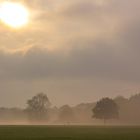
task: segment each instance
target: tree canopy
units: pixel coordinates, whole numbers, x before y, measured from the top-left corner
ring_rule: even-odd
[[[93,116],[94,118],[99,119],[103,119],[104,121],[106,120],[113,119],[117,119],[119,116],[118,106],[117,105],[114,100],[113,100],[109,98],[104,98],[99,101],[97,103],[93,110],[94,115]]]
[[[47,110],[50,106],[51,105],[49,100],[46,94],[42,93],[40,93],[38,94],[30,99],[30,100],[27,101],[27,106],[28,104],[27,108],[27,112],[28,111],[30,116],[32,116],[30,117],[35,119],[33,120],[40,120],[38,121],[45,119],[43,118],[47,118],[46,117]]]

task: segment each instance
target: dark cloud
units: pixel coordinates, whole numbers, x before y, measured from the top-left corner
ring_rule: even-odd
[[[111,46],[113,45],[108,43],[92,42],[90,46],[86,46],[80,47],[84,44],[82,41],[80,46],[75,46],[69,53],[65,55],[64,53],[59,51],[55,52],[50,52],[45,49],[35,48],[31,48],[26,54],[22,55],[20,53],[4,54],[1,52],[1,57],[0,61],[1,65],[1,75],[3,78],[7,77],[8,79],[13,78],[20,80],[25,79],[31,80],[33,79],[37,80],[38,79],[42,79],[50,77],[61,78],[61,77],[66,78],[71,78],[69,77],[77,78],[82,77],[82,78],[86,77],[90,77],[97,78],[97,77],[105,79],[127,80],[134,81],[140,81],[139,73],[140,67],[138,64],[139,56],[136,56],[126,48],[120,54],[120,50],[115,49],[119,46]]]

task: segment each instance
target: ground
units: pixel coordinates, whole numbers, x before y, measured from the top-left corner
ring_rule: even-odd
[[[0,126],[0,140],[140,140],[140,127],[138,126],[94,126]]]

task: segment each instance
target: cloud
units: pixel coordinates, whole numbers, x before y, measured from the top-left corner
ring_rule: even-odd
[[[55,5],[55,9],[58,13],[52,13],[47,9],[48,14],[40,16],[40,26],[31,30],[26,30],[21,33],[11,31],[10,33],[6,30],[2,32],[6,35],[1,38],[1,45],[8,50],[14,47],[13,53],[4,53],[1,50],[1,63],[5,65],[2,68],[2,77],[10,76],[20,78],[34,78],[61,77],[61,76],[66,77],[82,77],[86,76],[93,77],[99,77],[115,79],[128,80],[140,80],[138,72],[140,68],[138,65],[137,61],[139,58],[138,51],[139,47],[139,18],[134,19],[133,15],[127,15],[127,11],[129,13],[129,8],[134,8],[133,6],[140,3],[136,1],[132,2],[128,1],[126,7],[126,1],[124,2],[112,0],[109,0],[105,2],[101,1],[100,2],[90,0],[86,1],[83,0],[71,1],[72,2],[59,0],[56,5],[54,1],[38,1],[38,0],[33,3],[26,2],[34,7],[42,9],[44,14],[46,10],[42,7],[48,7],[47,4]],[[49,31],[46,29],[50,27],[45,27],[46,22],[52,23]],[[47,21],[47,15],[55,14]],[[21,54],[23,50],[24,55]],[[135,10],[133,13],[135,14]],[[53,51],[49,50],[53,49]]]
[[[57,83],[55,87],[64,85],[66,90],[66,86],[70,93],[72,88],[76,88],[74,84],[70,89],[68,86],[76,80],[86,81],[86,88],[93,83],[100,89],[106,84],[110,85],[114,84],[115,86],[110,87],[110,91],[117,89],[118,81],[124,86],[129,83],[136,88],[140,81],[139,73],[140,69],[139,61],[140,57],[139,52],[140,40],[139,42],[140,30],[139,24],[140,22],[140,13],[139,9],[140,3],[138,0],[129,1],[131,0],[105,0],[107,1],[99,0],[57,0],[30,0],[32,1],[23,0],[31,9],[33,16],[29,26],[20,31],[9,30],[1,24],[0,31],[0,79],[6,81],[47,81],[47,85],[53,78]],[[79,82],[79,86],[83,87],[84,84]],[[105,82],[100,85],[101,81],[105,81]],[[61,79],[65,79],[63,83]],[[93,90],[91,87],[89,91]]]

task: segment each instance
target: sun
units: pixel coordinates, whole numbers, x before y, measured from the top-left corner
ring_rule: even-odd
[[[22,4],[13,2],[2,2],[4,3],[0,4],[0,20],[5,24],[13,28],[19,28],[26,25],[28,23],[29,19],[29,12],[27,8]]]

